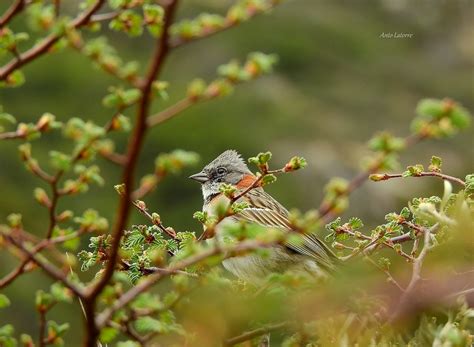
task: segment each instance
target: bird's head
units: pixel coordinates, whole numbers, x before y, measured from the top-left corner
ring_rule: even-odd
[[[201,183],[203,195],[205,200],[219,193],[220,184],[225,183],[237,186],[247,179],[247,177],[254,177],[239,153],[234,150],[227,150],[221,154],[207,165],[199,172],[189,177],[197,182]]]

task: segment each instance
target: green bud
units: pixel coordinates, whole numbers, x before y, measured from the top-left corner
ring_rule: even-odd
[[[404,177],[408,177],[412,176],[415,177],[420,176],[420,175],[424,170],[424,169],[423,165],[419,164],[412,166],[408,166],[406,171],[402,173],[403,178]]]
[[[291,158],[289,162],[286,165],[285,163],[284,171],[287,172],[298,170],[303,168],[307,166],[307,162],[304,157],[300,157],[294,156],[296,157]]]
[[[118,16],[109,23],[109,28],[116,31],[121,31],[127,34],[132,37],[141,35],[143,31],[143,20],[142,16],[136,13],[131,10],[126,10],[121,12]]]
[[[0,294],[0,309],[10,306],[10,301],[6,295],[2,294]]]
[[[350,218],[348,223],[349,223],[350,228],[353,230],[359,229],[363,227],[363,223],[361,219],[355,217],[351,217],[353,218]]]
[[[432,172],[441,172],[442,160],[441,158],[436,156],[432,156],[430,164],[428,168],[429,171]]]
[[[235,193],[237,190],[238,189],[234,186],[229,184],[225,184],[225,183],[220,185],[219,190],[222,193],[227,197],[230,199],[232,199],[233,198]]]
[[[204,94],[206,90],[207,86],[204,80],[200,79],[194,79],[188,84],[187,93],[188,98],[192,100],[197,100],[201,98]]]
[[[153,224],[161,224],[161,218],[159,214],[154,212],[152,214],[152,220]]]
[[[54,299],[52,295],[43,291],[44,290],[40,290],[36,292],[36,297],[35,301],[36,309],[41,312],[46,312],[52,304],[54,301]]]
[[[62,171],[67,171],[71,168],[72,160],[71,156],[70,156],[58,151],[50,151],[49,153],[51,166],[52,165],[55,169]]]
[[[385,180],[385,175],[383,174],[371,174],[369,177],[369,179],[375,182],[376,182],[380,181]]]
[[[205,224],[207,223],[209,217],[207,212],[201,211],[197,211],[193,214],[193,218],[199,221],[200,223]]]
[[[22,216],[21,214],[13,213],[7,216],[8,225],[13,228],[21,228],[22,226]]]
[[[51,202],[45,190],[41,188],[35,188],[34,191],[34,196],[36,201],[40,204],[46,207],[47,207],[51,206]]]
[[[116,190],[119,195],[124,195],[125,193],[125,184],[121,184],[117,185],[114,185],[114,189]]]
[[[236,202],[232,204],[231,208],[233,213],[236,214],[237,214],[250,207],[250,205],[248,202],[244,201],[239,201],[241,202]]]

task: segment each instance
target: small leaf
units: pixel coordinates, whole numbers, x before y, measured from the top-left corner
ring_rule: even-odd
[[[71,156],[70,156],[58,151],[51,151],[49,152],[51,165],[56,169],[62,171],[67,171],[71,168],[72,160]]]
[[[428,168],[429,171],[434,172],[441,172],[442,160],[441,158],[436,156],[432,156],[430,164]]]
[[[0,294],[0,309],[3,308],[10,306],[10,301],[6,295],[2,294]]]

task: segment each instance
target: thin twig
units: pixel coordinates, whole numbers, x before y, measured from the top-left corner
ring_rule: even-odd
[[[147,122],[147,127],[153,127],[159,124],[161,124],[175,116],[191,106],[197,102],[190,98],[184,98],[168,108],[152,116],[148,117]]]
[[[437,172],[419,172],[419,173],[406,177],[438,177],[442,179],[447,180],[451,182],[456,183],[464,187],[466,185],[464,181],[456,177],[451,176]],[[397,178],[407,178],[401,174],[392,174],[384,173],[386,174],[381,174],[377,177],[377,181],[382,181]]]
[[[225,258],[233,256],[237,253],[254,250],[260,248],[269,247],[275,244],[275,242],[261,242],[253,240],[245,241],[227,248],[213,247],[206,250],[200,253],[177,262],[168,266],[166,273],[160,272],[151,275],[123,294],[109,307],[96,317],[96,323],[97,327],[103,327],[116,311],[124,307],[142,293],[159,281],[178,270],[182,270],[187,267],[198,263],[210,257],[220,254]]]
[[[13,18],[15,16],[23,10],[25,6],[26,2],[25,0],[15,0],[12,4],[5,12],[0,18],[0,29],[7,25]]]
[[[214,35],[230,29],[237,26],[243,22],[238,21],[226,20],[223,26],[218,28],[211,28],[201,33],[197,36],[190,38],[184,38],[178,37],[170,39],[169,46],[173,48],[179,47],[191,42],[194,42]],[[247,20],[252,18],[265,12],[266,11],[255,11],[248,14]],[[273,1],[266,10],[270,10],[276,6],[280,1]]]
[[[146,207],[142,203],[144,202],[138,201],[133,201],[132,204],[144,215],[155,225],[163,232],[169,236],[173,239],[176,239],[176,233],[173,228],[164,226],[159,219],[153,217],[148,211]]]
[[[2,235],[12,244],[14,245],[41,268],[48,275],[55,280],[59,281],[72,291],[75,295],[81,298],[84,297],[84,290],[68,279],[65,274],[52,265],[40,258],[40,256],[32,250],[30,250],[27,248],[20,242],[10,235],[6,235]]]
[[[224,342],[224,346],[233,346],[239,343],[243,342],[248,341],[254,338],[268,333],[277,330],[281,329],[289,325],[289,323],[287,322],[281,322],[283,323],[279,323],[270,325],[250,331],[246,332],[242,334],[228,339]]]
[[[12,72],[44,54],[61,38],[63,34],[52,33],[27,51],[21,54],[19,57],[12,60],[1,68],[0,69],[0,80],[5,80]],[[105,0],[97,0],[94,4],[72,21],[69,26],[72,28],[78,28],[89,23],[91,17],[105,2]]]
[[[88,288],[88,293],[84,301],[85,308],[87,319],[87,332],[85,338],[85,345],[90,347],[94,346],[98,336],[98,330],[95,321],[95,311],[96,299],[108,283],[112,277],[117,259],[121,240],[130,213],[131,201],[131,195],[133,190],[135,171],[141,149],[143,145],[146,132],[146,120],[148,116],[151,100],[152,84],[162,67],[170,48],[168,44],[169,30],[178,1],[174,0],[169,5],[165,7],[165,12],[162,35],[157,40],[155,46],[155,50],[151,59],[149,68],[141,88],[141,96],[138,106],[136,122],[133,133],[128,146],[126,163],[123,170],[122,182],[125,186],[125,191],[120,200],[117,216],[112,233],[113,239],[110,250],[109,259],[101,278],[93,286]]]
[[[335,197],[330,201],[323,201],[320,205],[318,209],[319,215],[322,222],[326,223],[332,220],[336,216],[333,212],[337,198],[350,195],[353,191],[357,189],[365,183],[370,175],[375,173],[381,168],[386,157],[388,153],[383,153],[378,160],[367,169],[354,177],[349,183],[346,189],[342,191],[338,191]],[[404,147],[406,148],[411,146],[426,138],[426,136],[420,135],[410,135],[404,138]]]
[[[413,264],[412,276],[408,285],[404,291],[397,305],[397,307],[390,317],[388,322],[391,323],[397,319],[404,308],[407,304],[414,290],[421,278],[421,271],[423,264],[425,258],[431,248],[431,232],[428,228],[424,234],[424,242],[423,247],[421,251],[414,261]]]
[[[366,254],[364,259],[365,259],[368,261],[378,269],[383,272],[384,272],[387,277],[387,280],[391,283],[395,285],[401,292],[404,292],[405,290],[395,279],[389,271],[378,264],[368,255]]]
[[[39,318],[39,327],[38,344],[40,347],[44,347],[46,344],[45,334],[46,324],[46,310],[40,310],[39,313],[40,317]]]

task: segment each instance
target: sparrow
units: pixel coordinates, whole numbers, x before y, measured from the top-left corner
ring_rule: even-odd
[[[334,270],[338,259],[334,253],[320,240],[313,234],[303,234],[301,242],[288,240],[285,244],[272,247],[267,255],[250,254],[228,258],[223,261],[224,268],[243,281],[254,283],[260,283],[271,273],[280,273],[288,271],[301,271],[319,276],[325,276]],[[226,150],[199,172],[189,177],[200,183],[204,200],[203,211],[212,216],[215,211],[215,205],[229,200],[220,190],[220,186],[224,183],[235,186],[241,192],[253,184],[257,178],[250,170],[239,153],[234,150]],[[288,219],[289,211],[259,186],[249,191],[236,202],[243,201],[247,202],[248,207],[236,214],[226,217],[216,228],[215,237],[219,237],[219,231],[230,223],[238,223],[244,221],[248,223],[253,223],[270,228],[278,228],[288,232],[294,232]]]

